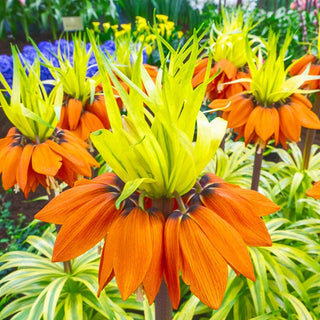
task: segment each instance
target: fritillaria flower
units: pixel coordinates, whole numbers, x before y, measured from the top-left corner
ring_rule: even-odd
[[[64,94],[63,99],[63,105],[59,117],[58,127],[69,130],[83,140],[87,140],[91,132],[104,128],[109,129],[110,125],[98,74],[88,77],[86,72],[92,63],[90,59],[94,59],[92,49],[87,47],[80,37],[73,37],[73,51],[66,50],[62,51],[58,46],[58,66],[53,65],[42,54],[42,58],[45,62],[55,80],[55,84],[61,83],[62,85]]]
[[[230,15],[224,10],[222,10],[223,23],[219,26],[213,25],[210,35],[210,49],[213,57],[212,66],[210,72],[210,76],[217,74],[217,76],[207,85],[206,96],[210,101],[217,99],[221,99],[228,98],[236,94],[249,89],[248,82],[234,81],[245,78],[251,78],[245,66],[247,62],[245,53],[246,49],[246,40],[248,36],[248,32],[252,28],[250,20],[244,25],[242,11],[239,9]],[[203,58],[197,62],[192,83],[194,88],[203,82],[208,63],[208,58]]]
[[[261,194],[230,185],[213,175],[207,174],[198,182],[199,176],[217,149],[225,133],[226,122],[218,117],[211,122],[199,111],[207,87],[203,83],[194,89],[191,84],[195,62],[199,53],[198,40],[195,34],[189,43],[176,52],[172,52],[168,66],[163,59],[161,81],[154,82],[141,62],[141,52],[133,69],[132,82],[102,55],[97,55],[112,130],[100,130],[90,136],[97,149],[114,171],[90,180],[81,180],[72,188],[62,193],[36,215],[38,219],[62,225],[55,244],[53,256],[54,261],[64,261],[76,257],[104,239],[99,274],[99,293],[115,277],[121,295],[124,300],[136,291],[138,298],[144,293],[151,304],[165,282],[174,308],[178,307],[180,300],[179,272],[192,292],[211,308],[219,308],[225,290],[229,265],[238,273],[254,280],[254,272],[246,245],[271,245],[270,237],[260,217],[278,210],[277,206]],[[128,113],[122,117],[113,94],[109,76],[126,106]],[[163,319],[160,314],[163,309],[170,309],[170,305],[160,305],[156,302],[156,318]],[[130,89],[130,93],[123,89],[117,77],[125,79]],[[174,211],[173,198],[176,198],[179,208]],[[195,123],[197,126],[197,135],[194,142]],[[260,208],[255,210],[258,203]]]
[[[16,51],[13,51],[14,69],[13,85],[12,90],[0,73],[0,80],[11,98],[9,104],[1,91],[0,94],[0,103],[6,115],[15,127],[11,128],[6,137],[0,140],[0,157],[1,161],[0,170],[3,186],[5,190],[13,187],[17,190],[21,189],[27,198],[30,191],[34,191],[39,184],[47,188],[49,193],[52,188],[56,194],[59,190],[58,180],[63,181],[71,186],[81,176],[91,177],[91,168],[99,165],[87,151],[87,144],[66,130],[62,130],[56,127],[57,121],[54,108],[62,105],[62,92],[61,87],[56,87],[48,96],[39,76],[40,72],[39,60],[31,67],[26,70],[22,65]]]
[[[274,139],[276,144],[281,143],[285,148],[287,139],[298,143],[301,133],[301,127],[316,129],[320,129],[320,122],[316,114],[310,110],[312,106],[310,102],[303,94],[311,93],[308,91],[299,89],[306,80],[313,80],[317,77],[307,75],[308,69],[301,75],[286,79],[288,69],[284,69],[284,62],[285,54],[291,40],[291,36],[287,36],[285,42],[280,51],[278,56],[276,51],[278,36],[270,32],[266,60],[262,59],[262,55],[255,57],[248,45],[247,47],[248,62],[252,79],[248,79],[250,86],[249,90],[235,95],[226,100],[218,99],[211,102],[209,106],[214,109],[219,109],[224,105],[223,114],[223,118],[228,120],[228,127],[233,128],[234,132],[238,134],[238,138],[244,137],[246,144],[253,142],[258,145],[263,149],[270,139]]]

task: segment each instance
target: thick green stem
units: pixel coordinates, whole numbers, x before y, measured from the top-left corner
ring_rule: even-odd
[[[252,190],[258,191],[260,176],[262,163],[263,157],[263,153],[264,149],[259,145],[256,146],[256,147],[254,163],[252,178],[251,189]]]
[[[171,320],[172,318],[172,304],[169,295],[167,286],[164,280],[163,280],[160,287],[159,291],[155,299],[155,320]],[[157,199],[153,200],[153,205],[157,208],[164,214],[165,218],[172,212],[173,208],[173,199],[161,198],[162,199]]]
[[[309,164],[311,149],[315,137],[316,131],[317,130],[313,129],[307,128],[306,133],[304,145],[302,161],[302,169],[304,170],[308,169],[309,165]],[[320,109],[320,94],[317,94],[315,100],[312,111],[318,115],[319,117]]]

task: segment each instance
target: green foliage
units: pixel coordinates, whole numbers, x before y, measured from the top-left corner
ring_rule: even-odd
[[[303,169],[303,161],[302,152],[296,144],[290,143],[288,151],[280,148],[271,148],[272,152],[278,155],[281,161],[277,162],[278,163],[264,161],[263,168],[277,180],[268,186],[271,197],[282,209],[284,217],[285,217],[293,221],[310,217],[319,218],[319,201],[316,201],[310,198],[305,195],[306,191],[311,188],[313,182],[320,180],[320,147],[316,145],[313,145],[311,151],[308,169]]]
[[[17,268],[0,280],[2,304],[6,304],[0,312],[0,319],[28,319],[32,320],[41,319],[73,319],[77,320],[84,319],[142,319],[143,309],[142,304],[135,301],[134,297],[130,297],[126,302],[122,301],[114,281],[109,284],[97,299],[98,282],[99,256],[97,248],[94,248],[83,255],[71,261],[72,272],[65,271],[63,263],[51,263],[52,250],[55,239],[51,226],[41,237],[31,236],[26,240],[30,247],[27,252],[23,251],[12,251],[5,254],[0,258],[0,271]],[[147,313],[152,314],[152,310],[148,306],[143,306]],[[126,314],[125,309],[131,309]],[[131,314],[136,314],[134,318]]]

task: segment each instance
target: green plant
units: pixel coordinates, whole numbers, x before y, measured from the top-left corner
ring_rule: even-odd
[[[100,298],[96,296],[98,283],[97,278],[99,266],[99,260],[98,247],[94,248],[71,262],[72,270],[71,274],[65,271],[62,263],[51,263],[52,250],[55,239],[52,226],[40,237],[30,235],[26,241],[30,246],[28,251],[12,251],[5,254],[0,258],[0,271],[16,268],[0,280],[1,295],[3,308],[0,312],[0,319],[25,320],[48,319],[89,319],[95,320],[106,319],[143,319],[143,309],[148,313],[153,313],[151,308],[136,301],[131,297],[125,303],[121,299],[114,281],[101,293]]]
[[[320,180],[320,152],[320,147],[314,144],[311,149],[309,164],[308,169],[303,169],[303,159],[302,152],[296,144],[290,142],[288,150],[270,147],[273,153],[277,154],[280,158],[282,160],[276,163],[272,162],[264,162],[263,166],[266,171],[276,179],[271,185],[270,194],[277,204],[281,206],[284,217],[294,221],[296,220],[313,217],[318,218],[317,209],[320,204],[305,195],[306,191],[311,188],[312,182]]]

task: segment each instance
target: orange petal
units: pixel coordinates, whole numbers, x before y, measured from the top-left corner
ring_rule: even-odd
[[[222,59],[216,63],[216,67],[219,68],[221,68],[222,72],[224,72],[229,80],[231,80],[235,78],[237,71],[237,67],[230,61],[226,59]]]
[[[12,187],[17,183],[17,169],[19,166],[19,164],[21,157],[23,149],[21,145],[15,145],[10,148],[4,161],[3,167],[2,178],[3,187],[6,191],[7,190]]]
[[[298,142],[301,132],[301,126],[300,121],[295,115],[294,110],[291,106],[287,105],[283,105],[278,109],[280,122],[280,126],[281,130],[285,137],[291,140],[291,141]]]
[[[229,224],[212,211],[209,209],[201,205],[197,205],[189,208],[188,212],[190,217],[195,221],[202,230],[213,246],[228,263],[230,265],[235,269],[246,277],[254,281],[255,280],[254,271],[248,251],[242,238],[238,232]]]
[[[301,94],[294,94],[290,96],[291,101],[292,101],[299,104],[300,102],[300,104],[304,104],[306,106],[310,109],[312,108],[312,104],[310,100],[305,96]]]
[[[258,217],[255,211],[255,206],[251,206],[247,201],[243,201],[239,195],[238,197],[238,189],[221,186],[220,185],[210,188],[212,190],[204,189],[201,193],[200,198],[202,203],[207,207],[218,214],[223,219],[236,229],[239,232],[246,244],[253,246],[270,246],[272,243],[267,229],[262,219]]]
[[[307,65],[312,62],[315,62],[316,59],[315,58],[313,55],[307,55],[297,61],[294,65],[290,68],[289,73],[292,77],[294,75],[300,74],[304,71]]]
[[[115,207],[115,195],[112,193],[107,193],[94,197],[91,196],[91,200],[82,205],[65,220],[57,236],[54,247],[52,261],[65,261],[73,259],[84,253],[93,247],[105,237],[110,227],[110,225],[118,211]]]
[[[18,170],[17,180],[20,188],[24,191],[27,185],[28,181],[28,176],[29,168],[31,161],[34,145],[30,144],[27,144],[23,149],[19,165]]]
[[[260,138],[265,142],[267,143],[274,133],[274,128],[273,115],[271,109],[272,108],[262,108],[262,110],[260,113],[260,117],[257,117],[258,122],[257,122],[255,127],[255,131]]]
[[[236,104],[235,103],[234,105],[232,101],[232,109],[229,115],[228,120],[228,127],[232,128],[239,127],[245,124],[247,121],[251,113],[254,109],[254,107],[251,99],[242,98],[244,99],[242,100]]]
[[[107,113],[104,96],[100,95],[97,95],[91,105],[86,106],[86,111],[87,111],[96,115],[102,123],[104,128],[110,129],[110,125]]]
[[[320,199],[320,181],[317,182],[313,185],[311,189],[309,189],[306,193],[306,195],[312,197],[316,199]]]
[[[212,245],[202,230],[188,215],[183,215],[179,235],[179,243],[181,251],[181,267],[182,277],[186,283],[190,285],[191,292],[212,309],[217,309],[220,307],[227,284],[228,274],[228,270],[226,262],[219,253]]]
[[[245,143],[248,144],[252,139],[253,134],[256,133],[255,129],[258,122],[260,123],[261,115],[262,117],[263,108],[260,106],[256,106],[248,118],[245,128],[244,133]]]
[[[75,130],[79,123],[81,116],[83,107],[82,102],[81,100],[70,98],[68,102],[67,109],[68,118],[68,122],[70,130]]]
[[[165,259],[165,278],[168,288],[169,295],[174,309],[178,308],[180,300],[180,291],[179,268],[180,253],[179,244],[179,233],[181,220],[182,216],[180,212],[177,211],[170,214],[167,219],[165,224],[164,235]]]
[[[149,304],[152,304],[158,292],[163,278],[164,264],[163,234],[164,224],[164,219],[162,213],[151,209],[148,210],[149,216],[151,239],[152,247],[152,259],[149,268],[143,281],[143,285],[145,293],[148,299]]]
[[[82,116],[82,120],[84,124],[88,129],[88,130],[90,133],[104,128],[104,126],[100,119],[94,114],[90,112],[85,111]]]
[[[98,177],[100,178],[99,183],[95,182],[97,178],[90,180],[89,179],[87,184],[82,184],[66,190],[53,199],[40,211],[35,215],[35,218],[46,222],[58,224],[63,224],[68,217],[73,214],[76,214],[78,208],[82,206],[99,195],[103,195],[110,191],[109,185],[113,186],[118,183],[115,181],[119,178],[113,173],[106,173]]]
[[[320,129],[320,122],[318,116],[307,107],[303,104],[298,104],[294,102],[291,102],[290,105],[294,110],[296,116],[299,120],[302,126],[308,128],[316,129]]]
[[[45,143],[41,143],[41,144],[36,145],[33,151],[32,158],[32,167],[35,172],[45,175],[51,176],[55,176],[62,164],[62,157],[56,153]]]
[[[228,111],[230,107],[230,100],[226,99],[214,99],[208,106],[208,107],[213,109],[214,110],[218,110],[223,109],[223,111]],[[228,105],[229,103],[229,107]]]
[[[122,299],[125,300],[134,292],[143,281],[150,266],[152,258],[152,239],[150,229],[149,214],[138,207],[134,207],[123,211],[119,219],[114,222],[114,227],[110,232],[110,237],[112,232],[116,234],[114,238],[116,249],[113,259],[115,276]]]

